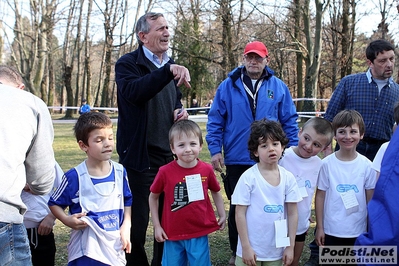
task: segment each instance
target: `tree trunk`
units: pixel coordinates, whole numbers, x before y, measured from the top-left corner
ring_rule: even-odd
[[[295,9],[294,13],[295,25],[294,33],[295,41],[295,45],[297,50],[296,55],[296,68],[297,76],[296,74],[297,92],[297,98],[303,98],[303,56],[299,42],[300,38],[300,27],[301,17],[300,15],[301,11],[301,7],[300,0],[295,0]],[[298,101],[297,104],[297,109],[298,111],[302,111],[303,105],[303,101]]]
[[[70,8],[67,20],[66,32],[64,41],[63,60],[63,78],[64,84],[66,91],[67,102],[67,106],[74,106],[72,83],[71,85],[73,66],[74,57],[71,52],[70,41],[70,32],[71,24],[73,16],[75,9],[75,0],[70,0]],[[72,109],[67,109],[65,114],[65,118],[72,118],[73,114],[76,111]]]
[[[75,93],[74,106],[79,106],[79,99],[80,89],[82,92],[82,100],[84,97],[84,93],[85,89],[83,85],[81,88],[80,83],[82,74],[81,61],[81,54],[82,50],[81,45],[81,41],[82,21],[83,11],[84,1],[86,0],[79,0],[80,5],[79,10],[79,15],[78,20],[76,37],[73,52],[74,56],[76,54],[77,63],[77,67],[75,84],[76,90],[75,88]]]
[[[92,105],[92,95],[91,82],[92,76],[90,62],[91,58],[90,57],[90,51],[91,43],[92,43],[89,36],[90,27],[90,20],[92,11],[93,1],[94,0],[89,0],[88,4],[88,8],[86,20],[86,27],[85,36],[84,47],[85,51],[84,70],[84,75],[83,82],[87,81],[85,85],[86,89],[86,95],[85,97],[83,90],[82,93],[82,98],[86,98],[88,103]],[[84,87],[83,85],[82,88]]]
[[[322,24],[323,14],[325,10],[322,0],[315,0],[316,14],[315,21],[314,38],[314,42],[311,41],[310,26],[309,15],[307,18],[305,13],[304,16],[304,20],[308,22],[305,23],[305,31],[307,28],[308,34],[306,34],[307,38],[307,45],[309,53],[306,63],[305,95],[305,98],[317,98],[318,94],[317,90],[318,88],[318,74],[320,67],[320,60],[322,44]],[[315,111],[315,101],[306,101],[304,104],[304,111],[313,112]],[[306,6],[307,10],[307,14],[309,14],[309,0],[306,0],[307,4]],[[324,6],[328,6],[327,2]]]

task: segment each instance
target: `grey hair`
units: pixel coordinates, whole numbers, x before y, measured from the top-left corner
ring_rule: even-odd
[[[148,22],[148,20],[156,20],[160,17],[164,17],[163,13],[149,12],[140,17],[138,21],[137,22],[135,31],[137,40],[140,45],[143,45],[143,43],[140,39],[139,34],[140,32],[147,33],[150,31],[150,25]]]

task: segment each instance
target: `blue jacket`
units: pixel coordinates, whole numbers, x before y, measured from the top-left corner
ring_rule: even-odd
[[[396,246],[399,251],[399,228],[398,224],[399,210],[398,191],[399,193],[399,154],[397,150],[399,143],[399,130],[396,130],[382,159],[380,176],[376,184],[373,196],[368,205],[368,232],[364,233],[357,238],[355,245],[362,246]],[[398,257],[396,257],[396,266],[397,264]],[[364,265],[375,265],[370,263]],[[363,265],[363,263],[358,263],[358,265]]]
[[[214,101],[208,115],[207,132],[206,139],[211,156],[222,152],[222,145],[224,154],[224,161],[226,165],[252,165],[256,162],[250,159],[249,152],[247,146],[250,130],[251,122],[265,118],[269,120],[279,121],[282,125],[285,132],[290,141],[288,146],[297,145],[298,139],[298,127],[297,120],[298,116],[288,88],[283,81],[274,76],[272,70],[267,67],[265,69],[268,75],[263,82],[258,92],[256,113],[254,119],[251,109],[249,100],[241,79],[241,73],[243,66],[241,66],[229,73],[228,78],[223,81],[218,87]]]
[[[150,164],[147,147],[147,134],[148,112],[147,103],[175,78],[170,70],[170,64],[175,63],[171,60],[164,66],[151,72],[145,63],[145,56],[141,44],[138,49],[123,56],[118,60],[115,66],[115,71],[117,87],[118,115],[117,141],[116,146],[119,157],[119,162],[125,167],[141,172],[149,168]],[[175,106],[169,107],[172,111],[182,107],[181,100],[182,94],[176,85],[176,99]],[[173,117],[171,117],[171,124],[173,124]]]

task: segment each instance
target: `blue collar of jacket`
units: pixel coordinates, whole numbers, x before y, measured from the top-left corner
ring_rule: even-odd
[[[238,67],[229,73],[228,76],[231,80],[232,79],[234,85],[232,86],[236,87],[236,81],[241,78],[241,74],[244,73],[246,76],[245,71],[245,67],[243,66],[239,66],[241,67]],[[262,75],[261,78],[263,78],[266,80],[270,79],[274,74],[274,71],[267,66],[266,66]]]

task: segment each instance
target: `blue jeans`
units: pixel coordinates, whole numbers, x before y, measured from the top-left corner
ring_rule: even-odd
[[[23,224],[14,224],[4,223],[0,222],[0,266],[23,266],[32,265],[31,260],[31,256],[29,244],[27,235],[26,230]]]

